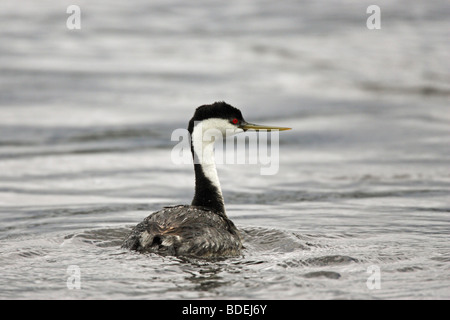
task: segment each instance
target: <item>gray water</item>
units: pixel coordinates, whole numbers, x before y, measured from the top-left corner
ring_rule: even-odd
[[[377,1],[381,9],[381,30],[369,30],[366,25],[368,1],[119,1],[77,1],[82,13],[81,30],[66,29],[68,1],[0,1],[0,298],[5,299],[428,299],[450,299],[450,38],[449,1]],[[243,233],[245,248],[243,257],[213,261],[139,254],[119,248],[122,240],[136,223],[163,206],[190,203],[193,195],[193,171],[190,165],[175,165],[170,157],[175,142],[170,140],[172,130],[186,127],[195,107],[221,99],[241,109],[247,121],[293,127],[292,131],[280,133],[280,163],[277,175],[260,176],[260,165],[218,165],[218,170],[229,216]],[[80,289],[69,290],[67,282],[72,275],[70,265],[79,269]]]

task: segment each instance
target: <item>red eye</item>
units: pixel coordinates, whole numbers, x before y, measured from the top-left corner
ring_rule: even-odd
[[[238,119],[235,118],[232,120],[233,124],[237,124],[238,123]]]

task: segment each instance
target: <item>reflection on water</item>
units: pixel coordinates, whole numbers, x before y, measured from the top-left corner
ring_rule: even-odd
[[[66,4],[50,0],[37,2],[28,0],[19,8],[13,0],[0,3],[0,37],[6,45],[0,46],[0,275],[1,298],[40,298],[257,299],[450,298],[449,256],[450,118],[448,111],[450,90],[448,1],[380,1],[382,29],[369,31],[365,24],[368,1],[319,4],[315,1],[199,2],[194,4],[177,1],[79,2],[83,14],[81,31],[66,30]],[[141,254],[120,249],[120,244],[132,227],[152,212],[164,206],[190,203],[193,195],[193,173],[191,165],[174,165],[170,158],[172,129],[185,128],[196,106],[222,100],[240,108],[245,118],[254,123],[273,123],[294,128],[280,137],[280,170],[275,176],[261,176],[259,165],[217,165],[229,216],[240,229],[246,247],[242,257],[222,260],[204,260]],[[67,267],[77,265],[81,273],[81,290],[67,290]],[[381,289],[373,290],[366,285],[369,266],[378,266],[381,273]]]

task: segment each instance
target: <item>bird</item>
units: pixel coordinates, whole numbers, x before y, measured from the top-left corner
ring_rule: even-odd
[[[244,247],[240,233],[234,223],[228,218],[214,160],[214,139],[205,139],[204,134],[209,130],[219,130],[225,137],[249,130],[275,130],[284,131],[292,128],[261,125],[254,124],[245,121],[240,110],[224,102],[215,102],[215,103],[198,107],[189,122],[188,129],[190,135],[191,149],[194,164],[195,182],[195,193],[191,205],[184,205],[168,206],[151,214],[133,228],[122,244],[122,248],[144,253],[154,253],[162,255],[194,257],[199,258],[223,258],[240,256]]]

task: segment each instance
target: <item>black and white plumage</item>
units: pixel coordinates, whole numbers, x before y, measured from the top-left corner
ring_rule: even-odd
[[[189,123],[188,130],[191,136],[191,149],[194,161],[195,181],[195,194],[191,205],[183,205],[165,208],[153,213],[136,226],[124,241],[121,247],[142,252],[150,252],[162,254],[201,257],[208,258],[239,256],[243,247],[239,233],[233,222],[227,217],[214,159],[214,139],[205,139],[205,132],[212,129],[220,131],[224,136],[250,130],[289,130],[289,128],[256,125],[248,123],[244,120],[240,111],[224,102],[217,102],[211,105],[206,105],[198,107]]]

